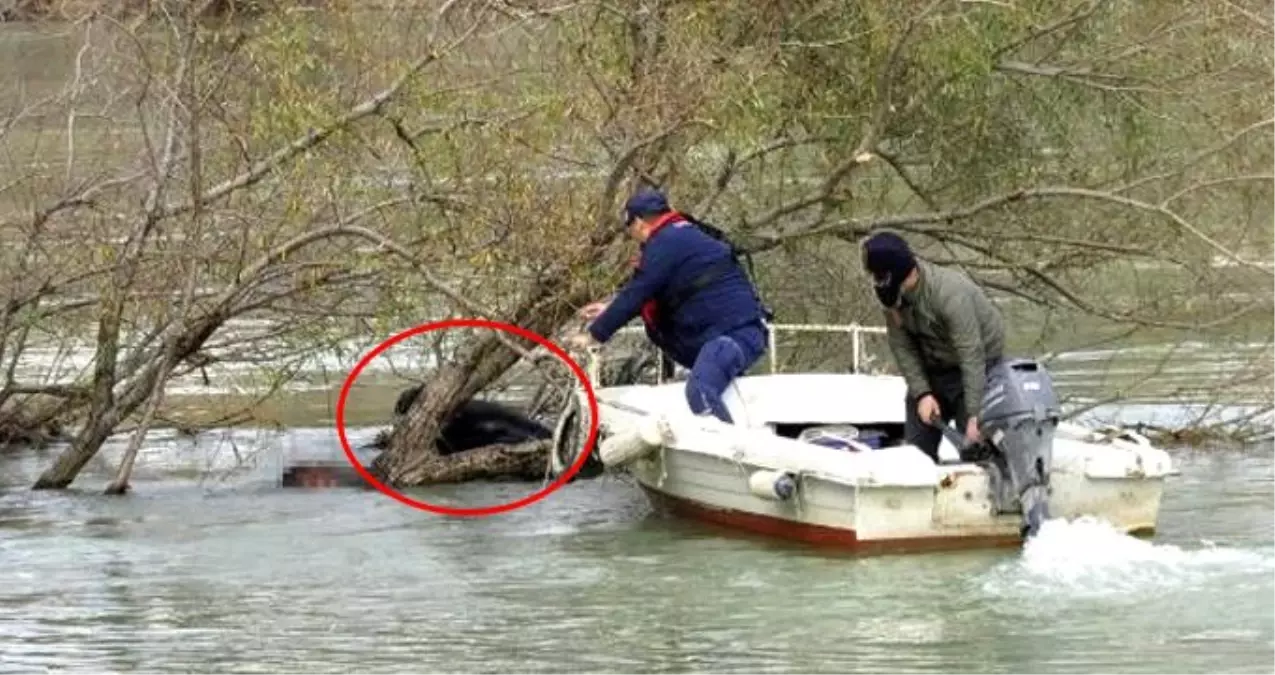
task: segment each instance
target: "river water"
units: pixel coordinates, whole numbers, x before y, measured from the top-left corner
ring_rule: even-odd
[[[186,440],[157,434],[143,455],[130,497],[99,496],[123,442],[109,446],[68,493],[31,492],[26,488],[51,457],[32,451],[0,457],[0,670],[251,672],[775,672],[1271,672],[1275,654],[1275,544],[1272,531],[1272,449],[1176,451],[1182,475],[1171,479],[1157,536],[1147,542],[1117,534],[1096,523],[1052,523],[1028,549],[854,558],[737,535],[652,513],[637,488],[616,477],[576,483],[523,510],[490,519],[448,519],[412,509],[372,490],[281,490],[273,487],[279,459],[289,447],[337,443],[330,429],[271,434],[239,430]],[[470,505],[512,500],[537,486],[488,484],[422,491],[414,496]]]

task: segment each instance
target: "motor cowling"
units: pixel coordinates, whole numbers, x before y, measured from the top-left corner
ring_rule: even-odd
[[[994,498],[1001,512],[1020,512],[1023,517],[1023,536],[1032,536],[1048,516],[1048,489],[1054,436],[1061,418],[1061,409],[1050,375],[1044,365],[1032,359],[1017,358],[1001,361],[989,370],[980,415],[983,435],[999,453],[995,463]]]

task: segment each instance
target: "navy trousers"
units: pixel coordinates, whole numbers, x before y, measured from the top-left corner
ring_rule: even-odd
[[[955,422],[957,430],[963,437],[970,417],[981,415],[981,402],[970,403],[964,400],[964,388],[961,369],[955,368],[927,373],[927,379],[938,402],[943,424]],[[906,411],[904,436],[907,443],[914,444],[935,462],[939,463],[939,449],[942,439],[942,431],[920,421],[917,412],[918,400],[909,393],[905,398]],[[988,359],[985,383],[985,388],[991,388],[996,382],[993,368],[1000,363],[1000,358]]]
[[[761,358],[767,347],[767,336],[763,326],[751,324],[720,336],[708,342],[700,349],[692,367],[685,388],[686,397],[692,411],[697,414],[712,414],[723,422],[734,423],[722,399],[722,395],[733,380],[744,373]]]

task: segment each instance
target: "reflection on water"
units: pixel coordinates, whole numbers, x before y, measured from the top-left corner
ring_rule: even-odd
[[[24,488],[48,460],[34,453],[0,459],[0,479],[11,486],[0,493],[0,672],[25,672],[50,667],[79,671],[320,672],[456,672],[846,672],[919,671],[1042,672],[1270,672],[1273,655],[1272,459],[1268,453],[1178,453],[1181,470],[1166,496],[1160,534],[1150,542],[1129,539],[1094,523],[1050,523],[1039,542],[1026,549],[860,558],[830,555],[788,544],[732,536],[652,514],[637,489],[616,479],[577,483],[526,509],[493,519],[445,519],[405,507],[372,490],[288,491],[268,484],[277,461],[260,454],[256,465],[232,481],[198,481],[205,468],[224,470],[235,460],[227,450],[160,437],[131,496],[113,499],[94,494],[107,480],[110,462],[95,464],[80,493],[32,493]],[[468,505],[514,499],[536,486],[489,485],[420,492],[427,499],[448,491]],[[236,432],[241,457],[280,445],[280,437]],[[333,442],[324,430],[283,437],[295,445]]]

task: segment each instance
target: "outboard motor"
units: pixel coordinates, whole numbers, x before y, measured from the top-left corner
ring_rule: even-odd
[[[984,437],[998,451],[988,466],[998,510],[1003,513],[1020,512],[1023,519],[1022,534],[1025,539],[1034,536],[1043,522],[1049,517],[1048,502],[1049,481],[1054,435],[1060,420],[1061,410],[1049,375],[1043,365],[1032,359],[1005,359],[989,371],[980,417]]]

